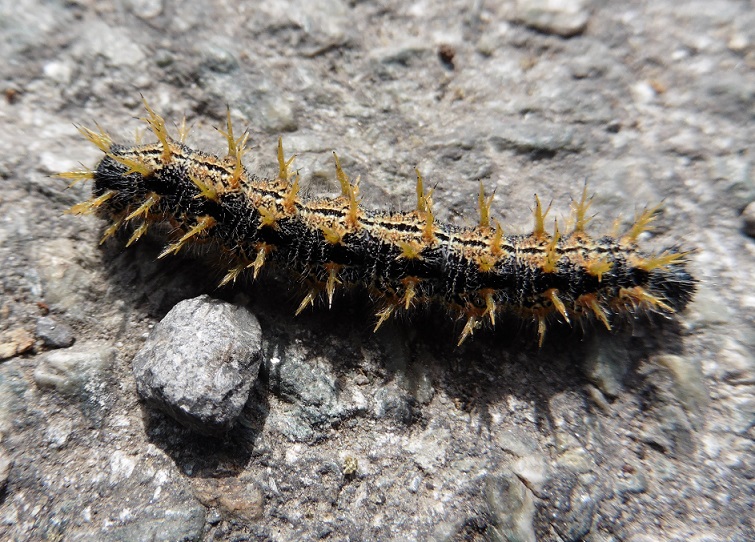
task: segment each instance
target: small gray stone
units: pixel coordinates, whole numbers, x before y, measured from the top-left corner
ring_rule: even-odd
[[[645,442],[658,448],[672,457],[688,457],[693,453],[695,448],[692,433],[693,429],[683,410],[676,405],[666,404],[652,410],[655,418],[650,418],[644,423],[644,427],[640,433],[640,438]]]
[[[537,452],[531,455],[522,457],[515,461],[511,466],[512,470],[527,487],[537,495],[541,493],[543,487],[547,480],[549,473],[549,468],[543,456]]]
[[[203,434],[212,435],[224,432],[233,425],[241,413],[258,373],[262,358],[261,344],[262,334],[257,319],[247,309],[203,296],[178,303],[155,328],[143,347],[133,359],[133,368],[138,392],[145,401],[167,413],[185,426]]]
[[[508,471],[498,475],[488,477],[485,482],[484,493],[494,524],[492,533],[496,540],[512,542],[532,542],[536,540],[533,524],[535,512],[535,506],[533,496],[515,474]]]
[[[630,368],[631,360],[627,351],[605,341],[596,338],[591,341],[590,346],[584,357],[582,368],[588,379],[605,395],[612,398],[617,397],[623,388],[623,381]]]
[[[307,441],[329,424],[368,410],[369,403],[362,393],[353,387],[339,389],[336,375],[331,362],[318,357],[313,357],[309,351],[295,343],[288,346],[280,353],[275,348],[273,354],[265,361],[270,391],[275,395],[285,401],[280,408],[272,409],[267,416],[266,424],[295,442]]]
[[[58,322],[50,317],[41,317],[37,322],[35,333],[38,338],[42,340],[45,345],[56,348],[63,348],[71,346],[75,340],[72,329],[68,325]]]
[[[514,427],[498,434],[497,438],[498,444],[505,451],[514,455],[519,458],[528,457],[539,451],[537,442],[532,435],[528,434],[524,431],[517,427]]]
[[[710,159],[709,174],[713,180],[722,183],[723,195],[727,204],[736,209],[743,209],[755,200],[755,175],[753,175],[753,159],[747,154],[740,155],[739,153]]]
[[[164,9],[163,0],[127,0],[126,5],[131,13],[142,19],[146,20],[153,19],[161,14]]]
[[[224,48],[211,44],[205,44],[202,48],[202,53],[203,59],[202,64],[205,68],[218,73],[227,74],[232,72],[238,69],[239,64],[233,53]]]
[[[241,110],[250,118],[254,118],[265,131],[269,133],[278,134],[282,132],[291,132],[296,131],[299,127],[298,120],[293,106],[290,100],[285,97],[283,92],[273,90],[273,91],[262,94],[254,107],[244,106],[242,103]]]
[[[543,491],[548,501],[547,512],[551,525],[562,540],[570,542],[581,540],[590,532],[592,524],[599,502],[603,496],[600,485],[583,483],[577,475],[569,469],[560,467],[551,476]]]
[[[85,343],[63,350],[52,351],[43,354],[38,358],[37,367],[34,372],[34,379],[39,387],[52,387],[61,392],[77,394],[88,389],[92,389],[98,385],[101,380],[101,375],[110,368],[115,357],[115,349],[109,346],[98,343]]]
[[[567,37],[581,33],[586,26],[589,18],[589,13],[586,0],[518,0],[516,6],[517,19],[525,24],[543,32],[555,34]]]
[[[217,509],[213,509],[208,512],[206,519],[206,522],[210,525],[216,525],[222,521],[223,517]]]
[[[174,63],[175,58],[171,52],[165,49],[160,49],[153,55],[153,59],[156,65],[161,68],[166,68]]]
[[[742,213],[743,227],[745,233],[749,236],[755,238],[755,202],[752,202],[747,205]]]
[[[335,404],[338,399],[335,377],[324,364],[304,359],[296,352],[287,352],[286,360],[276,363],[272,359],[269,367],[270,383],[283,398],[306,407],[327,407]]]
[[[312,440],[315,435],[315,431],[308,412],[298,405],[285,405],[280,408],[270,410],[265,423],[268,428],[278,432],[293,442],[306,442]]]
[[[720,350],[715,354],[716,366],[716,376],[728,384],[735,386],[750,386],[755,385],[755,345],[751,339],[748,340],[749,344],[738,341],[731,336],[723,340]]]
[[[379,419],[386,418],[393,419],[409,426],[418,416],[416,401],[410,396],[402,392],[397,386],[387,385],[376,392],[374,397],[375,403],[375,416]]]

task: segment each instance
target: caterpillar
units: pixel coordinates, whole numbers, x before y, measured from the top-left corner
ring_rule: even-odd
[[[277,150],[278,172],[276,178],[263,178],[249,172],[242,163],[249,132],[235,138],[229,110],[224,134],[229,152],[222,157],[191,149],[185,143],[187,132],[184,121],[177,140],[169,135],[165,122],[145,101],[145,121],[158,141],[129,147],[115,143],[107,133],[78,126],[79,131],[105,154],[95,168],[58,174],[74,183],[84,180],[93,180],[92,198],[71,207],[72,214],[94,213],[108,221],[101,243],[123,228],[131,233],[126,246],[132,245],[155,224],[167,225],[170,232],[160,258],[176,253],[189,244],[211,244],[228,264],[221,286],[249,273],[254,279],[267,264],[289,272],[307,288],[296,314],[323,299],[330,306],[338,288],[364,287],[377,305],[375,331],[394,315],[438,303],[463,324],[458,346],[482,326],[493,327],[503,313],[516,315],[535,324],[541,346],[550,322],[595,321],[611,331],[617,319],[645,312],[671,314],[683,309],[694,295],[695,281],[685,268],[688,254],[674,246],[656,253],[643,252],[638,246],[639,234],[651,228],[658,208],[646,208],[622,236],[593,238],[586,232],[592,200],[585,185],[580,199],[573,202],[573,225],[568,232],[561,232],[556,220],[552,234],[544,226],[549,211],[535,195],[533,231],[526,235],[505,235],[500,223],[491,218],[493,195],[486,195],[481,182],[478,199],[480,219],[476,227],[462,227],[441,222],[434,217],[432,192],[425,189],[422,177],[417,169],[417,208],[408,212],[373,211],[362,207],[358,180],[352,183],[333,152],[341,195],[333,198],[302,198],[299,174],[291,168],[294,157],[286,158],[280,137]]]

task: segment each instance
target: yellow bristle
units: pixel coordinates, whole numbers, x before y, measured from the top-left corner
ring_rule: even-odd
[[[535,194],[535,208],[533,212],[534,218],[534,222],[533,235],[536,237],[542,237],[546,235],[545,227],[544,223],[545,219],[551,208],[551,204],[549,204],[548,208],[543,212],[542,204],[538,196]]]
[[[318,294],[318,290],[312,288],[305,296],[298,308],[295,312],[295,316],[297,316],[307,308],[308,306],[313,305],[316,298]]]
[[[478,326],[478,320],[476,316],[470,315],[467,320],[460,336],[457,346],[461,346],[461,345],[468,337],[472,336],[474,331]]]
[[[488,228],[490,225],[490,212],[494,196],[494,194],[486,198],[482,181],[480,181],[479,187],[478,204],[480,215],[480,220],[479,225],[483,228]]]
[[[147,112],[148,116],[141,119],[146,122],[157,138],[163,147],[162,158],[163,163],[169,163],[171,159],[172,155],[170,144],[170,138],[168,134],[166,125],[164,120],[161,116],[154,112],[143,97],[143,103]]]
[[[389,305],[376,313],[377,321],[375,326],[373,332],[377,332],[377,331],[390,317],[393,313],[395,309],[395,305]]]

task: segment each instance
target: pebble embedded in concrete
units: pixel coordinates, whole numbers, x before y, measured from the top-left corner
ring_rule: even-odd
[[[581,33],[587,25],[590,15],[586,0],[519,0],[516,4],[516,14],[518,19],[525,24],[543,32],[568,37]]]
[[[102,377],[111,367],[115,356],[115,349],[108,345],[96,342],[78,344],[69,348],[47,352],[39,356],[34,374],[34,379],[37,385],[44,388],[53,388],[62,393],[79,394],[93,389],[101,383]]]
[[[46,346],[57,348],[63,348],[71,346],[75,340],[73,331],[69,326],[50,317],[41,317],[37,322],[35,334]]]
[[[160,409],[185,426],[199,433],[213,436],[226,431],[233,426],[247,401],[252,385],[257,377],[262,359],[262,333],[257,319],[244,308],[220,301],[204,295],[177,304],[155,328],[133,361],[133,370],[139,394],[147,403]]]

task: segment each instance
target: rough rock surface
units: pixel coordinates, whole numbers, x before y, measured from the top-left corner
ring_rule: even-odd
[[[37,322],[35,332],[37,338],[41,339],[46,346],[57,348],[68,347],[72,345],[75,339],[73,332],[70,327],[63,323],[58,322],[54,319],[49,317],[41,317]]]
[[[518,20],[531,27],[545,32],[568,37],[583,31],[589,20],[589,3],[585,0],[517,0],[516,7]]]
[[[203,434],[211,435],[221,433],[231,428],[240,415],[259,372],[262,359],[262,333],[257,319],[245,309],[203,295],[179,303],[157,324],[144,345],[134,358],[132,366],[138,393],[148,404],[165,412],[187,427]]]
[[[755,243],[747,231],[755,194],[755,9],[742,0],[573,1],[319,1],[231,2],[0,0],[0,119],[0,540],[427,540],[744,541],[754,539],[752,517],[755,468]],[[152,239],[125,250],[123,239],[97,245],[104,225],[97,219],[63,214],[90,191],[84,183],[69,187],[50,173],[93,165],[101,155],[73,126],[99,124],[121,142],[132,141],[143,112],[140,94],[172,124],[187,116],[192,146],[222,153],[225,143],[217,133],[229,104],[237,128],[251,130],[250,170],[273,175],[278,136],[302,173],[303,190],[313,196],[338,193],[331,156],[334,149],[369,207],[408,209],[413,203],[415,165],[432,187],[438,219],[474,225],[479,180],[496,193],[494,213],[509,233],[530,229],[533,193],[552,201],[559,224],[587,178],[594,193],[592,231],[610,233],[614,219],[662,201],[664,211],[642,244],[657,249],[676,243],[692,250],[690,270],[701,281],[693,305],[675,321],[630,322],[615,334],[555,332],[539,350],[531,328],[499,329],[454,348],[460,327],[438,313],[395,322],[376,333],[369,301],[345,296],[293,318],[301,291],[282,279],[218,288],[218,265],[189,256],[161,259]],[[235,426],[222,437],[204,437],[143,406],[130,365],[152,329],[177,303],[205,294],[246,307],[260,320],[265,362]],[[71,328],[77,343],[59,350],[35,331],[43,315]]]

